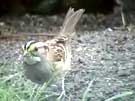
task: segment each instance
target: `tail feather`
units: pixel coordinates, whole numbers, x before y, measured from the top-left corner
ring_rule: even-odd
[[[64,36],[69,38],[73,36],[75,29],[75,27],[81,16],[84,12],[84,9],[80,9],[76,11],[75,12],[73,8],[69,8],[69,9],[66,15],[62,28],[60,32],[60,36]]]
[[[68,39],[65,44],[66,48],[65,46],[65,60],[64,58],[65,62],[65,65],[63,69],[66,70],[70,70],[71,68],[71,60],[72,56],[71,51],[71,47],[70,42],[72,37],[73,37],[75,29],[75,27],[81,16],[84,12],[84,9],[80,9],[76,11],[75,12],[73,8],[69,8],[68,13],[66,15],[62,28],[60,32],[60,36],[63,36],[67,38],[65,39]]]

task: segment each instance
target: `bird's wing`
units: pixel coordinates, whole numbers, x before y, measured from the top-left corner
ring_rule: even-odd
[[[48,58],[46,59],[52,62],[66,61],[65,60],[65,43],[64,39],[60,38],[61,39],[54,39],[46,41],[45,44],[47,45],[48,49],[46,58]]]

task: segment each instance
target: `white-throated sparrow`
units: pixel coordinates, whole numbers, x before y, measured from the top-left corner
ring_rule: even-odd
[[[76,11],[75,12],[73,8],[70,8],[67,13],[61,30],[60,29],[59,35],[58,35],[54,38],[45,42],[40,42],[30,41],[25,44],[24,43],[23,50],[24,51],[23,62],[25,71],[25,75],[32,81],[37,83],[42,84],[45,82],[47,82],[52,78],[56,78],[60,75],[65,76],[63,75],[67,72],[66,71],[70,70],[71,60],[71,45],[70,47],[71,42],[71,38],[72,38],[74,34],[74,30],[76,25],[84,11],[83,9],[80,9]]]

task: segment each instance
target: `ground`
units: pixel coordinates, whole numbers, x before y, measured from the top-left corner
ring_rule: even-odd
[[[130,30],[114,29],[114,27],[118,27],[122,25],[120,15],[109,15],[105,17],[101,15],[95,16],[91,14],[85,14],[82,18],[78,24],[76,28],[77,32],[72,41],[72,49],[73,53],[72,62],[72,70],[66,75],[65,79],[65,83],[66,97],[61,98],[61,101],[104,101],[109,98],[124,92],[135,92],[135,33],[134,29]],[[38,85],[26,79],[23,69],[22,64],[22,52],[21,47],[26,40],[34,39],[39,40],[45,40],[49,39],[48,34],[53,33],[58,32],[63,21],[64,15],[44,16],[26,14],[26,15],[18,17],[11,17],[5,16],[0,18],[0,25],[1,35],[6,34],[10,35],[15,33],[20,35],[23,33],[40,33],[48,35],[42,36],[34,36],[9,39],[9,38],[0,40],[0,100],[3,101],[55,101],[61,90],[60,81],[52,86],[47,88],[45,85]],[[131,95],[129,95],[116,100],[117,101],[135,101],[134,93]]]

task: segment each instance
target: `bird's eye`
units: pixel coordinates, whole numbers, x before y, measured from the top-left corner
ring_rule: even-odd
[[[36,47],[35,46],[34,51],[38,51],[38,48]]]

